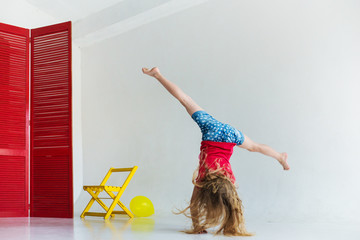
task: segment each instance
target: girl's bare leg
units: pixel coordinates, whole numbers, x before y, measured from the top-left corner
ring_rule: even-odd
[[[171,94],[185,107],[190,116],[195,112],[201,110],[203,110],[200,106],[196,104],[196,102],[191,99],[191,97],[186,94],[175,84],[168,80],[162,75],[157,67],[155,67],[150,70],[146,68],[142,68],[143,73],[153,77],[157,79],[168,91]]]
[[[144,68],[142,69],[143,73],[153,77],[157,79],[169,92],[171,94],[185,107],[190,116],[195,112],[203,109],[192,100],[191,97],[186,94],[175,84],[168,80],[162,75],[157,67],[150,69]],[[263,154],[274,158],[279,161],[279,162],[283,167],[285,171],[291,169],[287,163],[287,153],[279,153],[270,147],[264,144],[260,144],[253,141],[245,135],[245,139],[242,145],[237,145],[240,147],[248,150],[252,152],[258,152]]]
[[[269,146],[264,144],[257,143],[253,141],[247,136],[244,134],[245,139],[242,145],[237,145],[240,147],[252,152],[258,152],[271,157],[279,161],[279,163],[283,166],[284,170],[289,170],[290,168],[287,162],[288,155],[284,152],[285,153],[279,153]]]

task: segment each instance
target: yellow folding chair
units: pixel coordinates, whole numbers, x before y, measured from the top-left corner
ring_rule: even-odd
[[[123,203],[120,202],[120,198],[130,181],[136,171],[138,167],[134,166],[133,168],[110,168],[110,169],[103,180],[100,184],[101,185],[83,186],[83,189],[89,193],[92,197],[88,204],[85,208],[80,217],[83,218],[86,216],[101,216],[107,219],[111,216],[112,218],[116,214],[127,214],[131,218],[135,217],[129,210],[129,209],[125,207]],[[130,172],[126,179],[121,187],[113,186],[104,186],[113,172]],[[107,213],[92,212],[88,212],[95,201],[99,203],[99,204]],[[105,205],[101,199],[113,199],[113,201],[109,208]],[[98,195],[104,190],[111,198],[99,198]],[[124,211],[113,211],[117,203]],[[117,192],[116,195],[112,192]]]

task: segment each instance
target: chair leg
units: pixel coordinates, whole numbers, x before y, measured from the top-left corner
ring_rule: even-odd
[[[93,194],[89,194],[93,197],[92,198],[87,205],[82,213],[80,217],[83,218],[85,217],[85,213],[88,212],[95,201],[95,198],[91,195]],[[100,192],[98,190],[95,194],[96,198],[98,196]]]
[[[106,212],[108,211],[108,207],[104,204],[105,203],[101,201],[98,197],[99,194],[96,194],[91,191],[92,190],[87,190],[88,192],[99,204]]]
[[[122,204],[120,200],[118,200],[117,203],[126,213],[130,218],[133,218],[134,216],[128,208],[123,204]],[[114,199],[115,199],[116,195],[115,197],[115,194],[110,191],[107,191],[105,190],[110,197]]]
[[[122,196],[123,191],[119,191],[119,192],[115,198],[112,199],[114,199],[105,216],[104,219],[108,219],[115,207],[120,198],[121,194]]]
[[[134,218],[134,216],[128,208],[123,204],[119,201],[117,202],[120,207],[125,211],[130,218]]]

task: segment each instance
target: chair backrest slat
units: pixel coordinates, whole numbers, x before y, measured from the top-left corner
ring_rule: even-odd
[[[113,172],[131,172],[128,177],[125,181],[123,185],[121,187],[125,185],[125,183],[128,183],[127,179],[128,180],[129,178],[129,181],[137,169],[139,167],[135,166],[132,168],[110,168],[110,169],[107,173],[100,185],[101,186],[105,186],[106,183],[110,177]]]
[[[110,170],[113,172],[122,172],[131,171],[134,169],[132,168],[114,168]]]

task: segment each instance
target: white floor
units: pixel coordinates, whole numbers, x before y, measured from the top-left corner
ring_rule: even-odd
[[[168,216],[166,217],[140,218],[135,218],[131,220],[121,217],[106,221],[100,218],[89,217],[84,220],[79,218],[69,219],[41,218],[0,218],[0,239],[5,240],[9,239],[14,240],[18,239],[25,240],[29,239],[34,240],[66,240],[71,239],[78,240],[105,239],[130,240],[134,239],[138,240],[157,239],[155,240],[192,239],[233,239],[222,236],[213,236],[212,234],[190,235],[180,232],[184,229],[188,227],[190,223],[181,216]],[[276,240],[287,239],[296,240],[300,239],[309,240],[334,240],[360,240],[360,226],[356,224],[294,223],[262,223],[248,222],[247,225],[248,230],[257,234],[247,239],[258,240]],[[244,239],[244,237],[237,237],[237,239]]]

